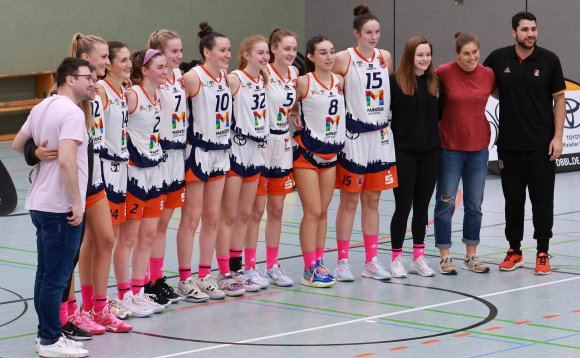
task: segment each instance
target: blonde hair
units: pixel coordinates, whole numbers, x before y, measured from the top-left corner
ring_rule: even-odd
[[[161,29],[152,33],[151,34],[147,44],[147,48],[156,49],[163,52],[168,40],[175,39],[179,39],[180,37],[176,32],[164,29]]]
[[[252,49],[257,43],[262,42],[268,44],[267,40],[261,35],[252,35],[245,38],[240,45],[240,46],[237,58],[237,64],[239,69],[242,70],[248,65],[248,62],[244,55],[246,53],[250,53]],[[261,69],[260,72],[264,80],[264,84],[266,85],[268,76],[265,70]]]
[[[106,41],[100,37],[93,35],[84,35],[81,33],[76,33],[73,37],[70,48],[69,55],[72,57],[80,58],[84,54],[90,54],[94,49],[96,44],[99,43],[107,45]]]

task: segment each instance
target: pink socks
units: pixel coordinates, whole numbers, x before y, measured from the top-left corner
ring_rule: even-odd
[[[324,253],[325,249],[324,247],[320,248],[317,247],[316,250],[316,260],[323,260]]]
[[[378,235],[363,235],[364,244],[365,252],[365,263],[371,262],[373,257],[377,257],[378,251]]]
[[[402,256],[402,248],[396,249],[393,248],[392,251],[392,261],[394,261],[400,256]]]
[[[117,285],[118,295],[119,300],[122,300],[125,293],[131,291],[131,284],[128,282],[123,282],[119,283],[118,281]]]
[[[179,270],[179,279],[180,281],[184,281],[191,277],[191,267],[179,267],[178,272]]]
[[[135,295],[139,294],[141,290],[144,286],[144,279],[136,279],[132,278],[131,281],[131,290],[133,293],[133,295]]]
[[[201,264],[200,262],[198,269],[198,278],[201,279],[202,279],[210,275],[211,271],[211,265]]]
[[[248,270],[256,265],[256,248],[244,248],[245,262],[245,270]]]
[[[266,250],[266,268],[269,269],[273,267],[277,262],[279,248],[278,246],[272,247],[268,247],[267,245]]]
[[[219,273],[222,275],[226,275],[224,274],[230,273],[229,256],[217,256],[218,265],[219,269]]]
[[[312,264],[315,264],[316,260],[316,252],[303,252],[302,255],[303,255],[304,263],[306,269],[309,269]]]
[[[107,296],[105,295],[98,295],[94,297],[93,311],[96,313],[102,312],[103,310],[107,305]]]
[[[163,277],[163,273],[162,271],[164,263],[164,257],[159,257],[161,258],[150,258],[150,262],[149,266],[150,280],[153,285],[159,279]]]
[[[67,304],[68,304],[68,312],[70,312],[70,314],[73,314],[78,308],[76,297],[72,296],[74,297],[69,297]]]
[[[349,258],[349,248],[350,244],[349,240],[337,240],[337,241],[338,261]]]
[[[414,244],[413,247],[413,259],[414,261],[418,259],[420,256],[424,256],[424,252],[425,244]]]
[[[92,310],[93,308],[93,303],[94,289],[92,285],[81,285],[82,306],[83,310],[83,311],[88,312]]]
[[[68,302],[61,302],[60,311],[59,315],[61,323],[62,326],[66,325],[68,321]]]

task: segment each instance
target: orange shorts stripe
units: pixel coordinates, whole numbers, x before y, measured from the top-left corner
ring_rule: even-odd
[[[166,195],[165,203],[164,204],[164,208],[167,208],[171,209],[180,208],[184,206],[185,198],[185,187],[183,187],[176,191],[170,192]]]
[[[158,197],[153,199],[149,199],[145,201],[141,200],[133,195],[127,192],[126,206],[127,204],[127,219],[139,220],[143,218],[154,218],[161,217],[163,210],[164,205],[165,195],[161,195]]]
[[[261,177],[260,173],[259,173],[249,177],[242,178],[243,180],[243,182],[252,182],[259,179]],[[226,176],[228,177],[232,177],[235,176],[240,177],[240,175],[239,175],[232,170],[229,170]]]
[[[398,186],[398,179],[396,165],[386,170],[375,173],[357,174],[349,171],[341,165],[337,165],[337,173],[336,177],[335,188],[345,190],[351,192],[360,192],[364,190],[375,191],[389,190]]]
[[[286,195],[290,193],[294,190],[293,175],[291,172],[289,175],[281,178],[268,178],[261,176],[258,188],[257,195]]]
[[[85,208],[87,209],[99,201],[105,198],[106,198],[106,192],[104,188],[102,190],[98,192],[87,197],[86,202]]]
[[[118,225],[123,223],[126,222],[126,204],[125,202],[118,204],[120,203],[114,203],[109,200],[109,204],[112,220],[112,224],[114,225]]]
[[[293,163],[293,169],[310,169],[314,170],[318,173],[325,171],[334,167],[334,166],[322,168],[320,168],[314,165],[307,160],[305,159],[303,155],[300,155]]]

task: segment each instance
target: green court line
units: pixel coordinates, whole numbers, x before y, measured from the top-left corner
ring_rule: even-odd
[[[286,302],[280,302],[268,300],[264,299],[250,298],[250,300],[257,301],[265,303],[275,304],[280,305],[292,307],[309,309],[326,312],[335,313],[353,316],[358,317],[369,317],[365,314],[359,314],[351,312],[342,311],[333,309],[316,307],[297,304]]]
[[[37,267],[37,265],[35,264],[31,264],[25,263],[14,261],[4,260],[0,260],[0,262],[4,263],[15,264],[20,265],[33,267]]]
[[[18,251],[30,253],[37,253],[37,251],[35,250],[29,250],[16,248],[4,246],[0,246],[0,249],[12,250],[13,251]]]
[[[0,337],[0,341],[4,340],[20,338],[25,337],[32,336],[36,336],[37,332],[32,332],[30,333],[25,333],[17,335],[10,336],[4,337]]]

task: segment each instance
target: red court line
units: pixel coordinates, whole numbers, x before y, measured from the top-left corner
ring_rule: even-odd
[[[576,309],[576,310],[571,311],[574,313],[580,313],[580,309]]]
[[[371,356],[375,355],[375,353],[362,353],[364,354],[359,354],[355,356],[355,358],[359,358]]]
[[[212,305],[228,303],[233,301],[244,300],[258,297],[269,296],[283,292],[281,291],[272,291],[264,293],[252,295],[246,295],[239,297],[228,298],[223,300],[216,301],[204,303],[196,304],[189,306],[177,308],[174,309],[177,310],[183,310],[201,307]]]
[[[453,336],[454,337],[458,338],[468,336],[471,334],[469,333],[460,333]]]
[[[496,327],[492,327],[484,329],[486,331],[492,331],[501,329],[504,327],[498,326],[494,326]]]
[[[524,325],[529,323],[533,321],[528,320],[524,320],[524,321],[515,322],[514,324],[519,325]]]
[[[440,342],[440,340],[434,339],[435,340],[424,341],[420,343],[426,345],[428,344],[432,344],[435,343]]]
[[[560,314],[551,314],[553,315],[548,315],[543,317],[543,318],[548,319],[550,319],[555,318],[560,316]]]
[[[395,351],[407,349],[410,347],[404,346],[397,346],[399,347],[395,347],[388,349],[391,351]]]

